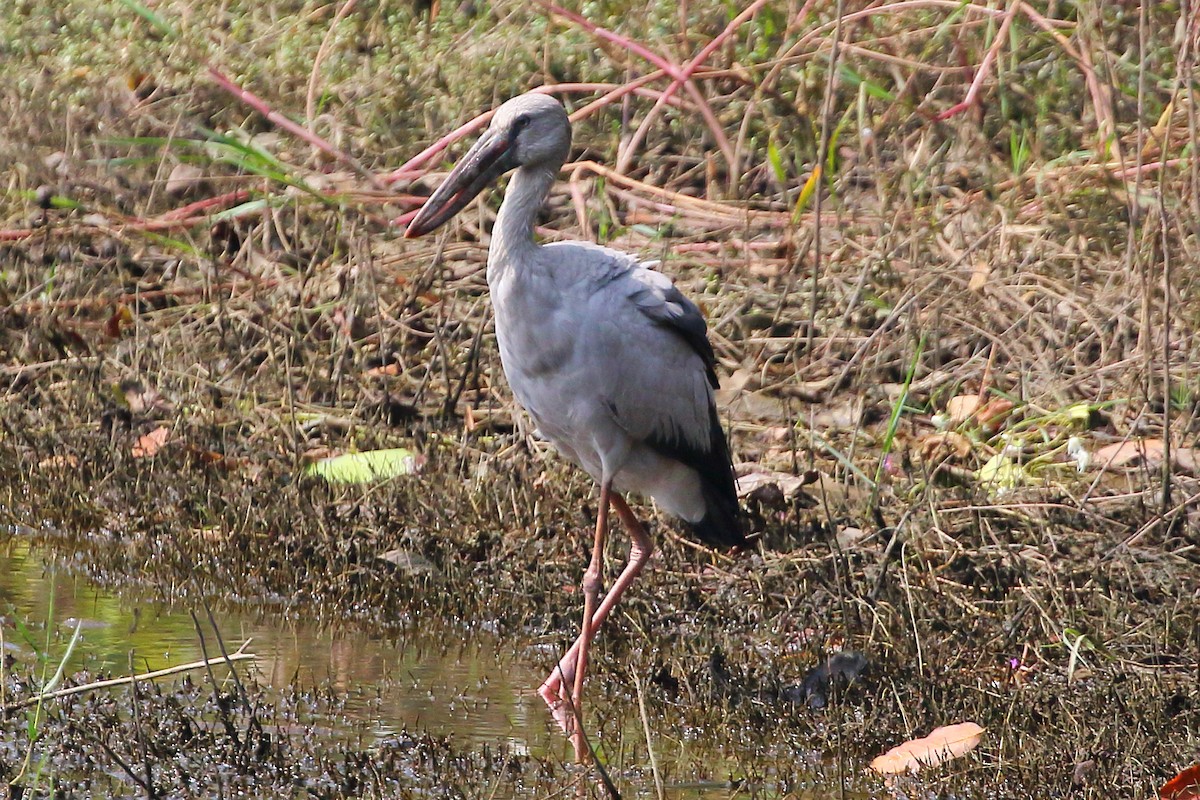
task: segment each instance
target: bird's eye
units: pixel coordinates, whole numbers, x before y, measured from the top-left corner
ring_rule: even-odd
[[[515,133],[527,127],[531,123],[531,118],[526,114],[522,114],[515,118],[513,122],[513,129]]]

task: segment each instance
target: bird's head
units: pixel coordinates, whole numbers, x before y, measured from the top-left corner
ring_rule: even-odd
[[[527,93],[511,99],[497,109],[487,130],[458,163],[447,178],[430,197],[407,227],[404,237],[413,238],[431,232],[446,222],[501,175],[515,168],[543,166],[556,170],[568,157],[571,140],[571,130],[568,117],[561,103],[551,96],[537,93]]]

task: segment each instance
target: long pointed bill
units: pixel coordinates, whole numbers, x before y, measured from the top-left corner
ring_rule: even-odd
[[[405,238],[415,238],[433,231],[446,222],[465,206],[487,186],[505,172],[516,166],[511,159],[511,140],[502,134],[488,131],[474,144],[445,180],[431,196],[409,224],[404,234]]]

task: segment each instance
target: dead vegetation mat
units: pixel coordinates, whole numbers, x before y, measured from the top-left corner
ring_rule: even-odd
[[[745,501],[757,544],[734,558],[695,549],[655,517],[661,552],[604,638],[595,675],[615,704],[597,716],[598,737],[637,707],[630,675],[653,676],[646,688],[664,730],[689,730],[732,760],[746,785],[798,793],[816,773],[871,787],[854,764],[936,724],[971,719],[990,731],[979,758],[945,778],[938,791],[955,795],[1142,797],[1196,757],[1200,723],[1200,487],[1197,483],[1197,169],[1186,153],[1196,129],[1193,95],[1172,85],[1196,26],[1153,5],[1141,39],[1133,4],[1062,10],[1061,41],[1022,15],[976,105],[940,120],[971,84],[955,58],[977,64],[992,45],[993,13],[949,15],[932,3],[870,15],[849,2],[838,79],[826,84],[833,10],[766,9],[712,56],[701,90],[738,155],[736,173],[692,105],[668,108],[624,173],[567,169],[545,212],[543,236],[595,239],[652,257],[705,309],[724,379],[721,399],[740,473],[758,482]],[[10,529],[58,552],[74,552],[94,580],[187,602],[217,597],[386,630],[430,623],[492,627],[523,644],[569,641],[595,501],[590,484],[531,436],[503,381],[487,306],[484,260],[494,197],[434,242],[404,242],[391,224],[437,182],[434,162],[384,188],[290,138],[204,76],[215,52],[242,86],[301,119],[307,69],[329,30],[338,55],[319,78],[317,130],[377,177],[496,100],[542,83],[630,81],[631,55],[533,7],[501,2],[434,14],[380,5],[332,23],[328,7],[296,2],[293,16],[228,6],[204,33],[184,14],[172,36],[117,2],[71,17],[24,2],[10,15],[0,101],[13,110],[0,151],[14,165],[0,200],[0,507]],[[392,446],[420,454],[418,473],[370,486],[331,487],[302,473],[319,455]],[[318,796],[383,796],[420,790],[417,767],[349,748]],[[677,59],[726,26],[725,6],[701,3],[686,34],[670,4],[593,20],[638,40],[664,30]],[[870,655],[869,676],[826,712],[792,702],[790,689],[828,652],[847,646]],[[633,95],[576,125],[576,156],[610,165],[654,101]],[[115,711],[94,697],[58,710],[64,725],[132,726],[176,702],[156,690]],[[397,750],[462,770],[529,761],[422,739]],[[810,180],[829,109],[819,251]],[[245,759],[242,773],[262,777],[281,762],[279,738],[261,737],[269,757]],[[513,794],[562,776],[562,763],[536,762],[539,784],[506,767]],[[128,45],[96,51],[78,43],[99,29]],[[180,796],[208,790],[178,777]],[[38,47],[61,33],[71,48]],[[564,96],[575,111],[592,95]]]

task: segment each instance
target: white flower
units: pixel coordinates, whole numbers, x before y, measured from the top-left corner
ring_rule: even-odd
[[[1078,436],[1072,436],[1068,438],[1067,451],[1068,456],[1074,460],[1076,464],[1078,472],[1082,473],[1087,470],[1090,463],[1091,455],[1084,446],[1082,438]]]

